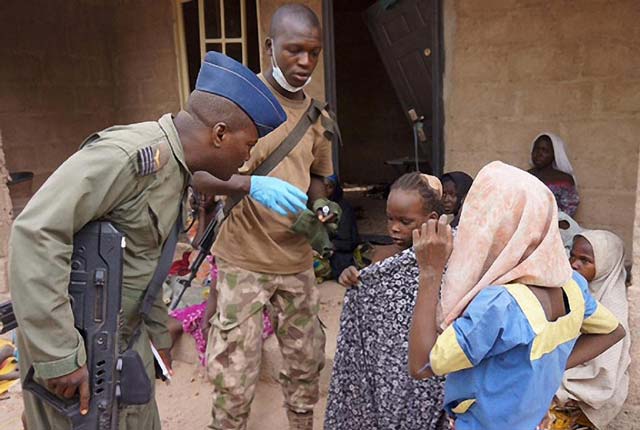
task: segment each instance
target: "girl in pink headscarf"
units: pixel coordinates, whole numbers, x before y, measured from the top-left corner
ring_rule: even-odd
[[[445,409],[454,420],[457,430],[492,429],[534,430],[546,415],[550,403],[562,380],[564,370],[590,360],[623,338],[626,332],[614,316],[591,296],[584,278],[570,269],[559,232],[556,203],[552,193],[542,182],[523,171],[499,162],[493,162],[480,171],[465,200],[455,242],[445,218],[430,221],[414,232],[414,245],[420,270],[420,283],[409,340],[409,365],[411,376],[420,379],[436,375],[447,375],[445,390]],[[441,293],[442,272],[448,260],[448,266]],[[438,335],[438,326],[445,330]]]

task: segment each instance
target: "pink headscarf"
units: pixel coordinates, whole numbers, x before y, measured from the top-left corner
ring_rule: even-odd
[[[518,283],[543,287],[562,287],[572,277],[572,271],[565,252],[559,231],[557,208],[554,196],[548,188],[533,175],[509,165],[496,161],[487,165],[479,172],[465,200],[459,225],[444,281],[442,293],[442,310],[444,317],[444,326],[451,324],[482,289],[488,286]]]

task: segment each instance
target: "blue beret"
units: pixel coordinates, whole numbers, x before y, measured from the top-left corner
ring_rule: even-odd
[[[258,131],[259,136],[263,137],[278,127],[286,120],[287,116],[279,102],[267,87],[252,71],[230,57],[214,51],[209,51],[206,55],[198,75],[196,83],[196,90],[211,93],[229,99],[242,109],[253,121]]]

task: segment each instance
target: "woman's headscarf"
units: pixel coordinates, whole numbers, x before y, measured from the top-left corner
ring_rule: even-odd
[[[624,267],[624,248],[623,241],[613,233],[601,230],[586,230],[578,235],[584,237],[591,245],[594,253],[596,274],[589,286],[590,291],[599,302],[612,312],[627,331],[625,338],[594,359],[582,365],[566,371],[563,382],[557,395],[560,401],[565,402],[570,399],[577,400],[583,412],[597,428],[604,428],[620,411],[628,393],[629,376],[627,371],[630,363],[630,339],[628,328],[628,303],[626,295],[626,271]]]
[[[570,226],[566,229],[560,228],[560,233],[567,255],[570,255],[570,253],[575,236],[580,234],[582,231],[582,229],[578,223],[570,216],[563,211],[559,211],[558,216],[559,222],[565,221]]]
[[[554,152],[554,161],[552,165],[553,168],[572,176],[575,185],[577,186],[577,182],[574,171],[569,159],[564,141],[560,137],[553,133],[549,132],[543,132],[535,137],[531,145],[531,151],[532,153],[536,141],[542,136],[548,136],[552,144]],[[533,162],[531,158],[530,162],[533,167]]]
[[[572,273],[559,232],[556,201],[552,193],[541,181],[526,172],[496,160],[483,168],[474,181],[464,203],[452,253],[444,279],[442,294],[442,309],[445,326],[453,322],[480,291],[489,285],[502,285],[516,282],[543,287],[561,287],[570,280]]]
[[[457,205],[456,212],[451,224],[452,227],[457,227],[459,222],[461,206],[473,183],[473,178],[465,172],[459,171],[455,171],[442,175],[441,182],[443,183],[448,180],[452,181],[456,185]]]

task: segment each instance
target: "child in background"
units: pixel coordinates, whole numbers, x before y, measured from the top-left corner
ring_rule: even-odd
[[[450,428],[442,407],[444,378],[433,378],[423,381],[412,381],[407,372],[407,344],[410,321],[418,285],[418,269],[412,247],[412,231],[430,218],[436,219],[442,211],[440,199],[442,189],[438,178],[418,173],[409,173],[401,177],[392,185],[387,204],[388,230],[395,243],[391,246],[375,248],[373,264],[359,272],[353,266],[346,270],[340,278],[343,285],[352,287],[346,292],[325,416],[325,430],[419,430],[441,430]]]
[[[562,384],[556,395],[556,407],[552,407],[551,414],[555,420],[550,428],[554,430],[570,430],[578,426],[584,429],[603,429],[619,413],[628,394],[629,382],[628,368],[631,360],[630,353],[630,337],[626,336],[623,340],[592,360],[565,372]],[[628,330],[628,304],[625,285],[626,273],[624,266],[624,248],[623,241],[613,233],[601,230],[585,230],[575,237],[570,259],[572,268],[581,274],[589,283],[589,289],[594,298],[612,312],[626,330]]]
[[[340,208],[341,212],[339,221],[335,233],[331,235],[331,241],[333,245],[333,253],[329,256],[322,256],[314,251],[314,270],[319,283],[329,279],[337,279],[344,269],[354,263],[354,252],[360,241],[356,219],[355,211],[348,201],[344,197],[344,193],[336,175],[324,178],[325,191],[329,200],[337,204]]]
[[[458,171],[443,174],[441,179],[443,190],[442,202],[444,211],[444,213],[450,217],[450,224],[452,228],[456,228],[458,224],[462,205],[473,182],[473,178],[464,172]]]
[[[476,178],[465,201],[455,241],[444,216],[439,221],[431,220],[414,233],[414,246],[420,270],[420,281],[409,341],[409,369],[414,378],[421,379],[446,374],[445,409],[455,420],[456,430],[485,429],[533,430],[541,423],[560,384],[565,370],[590,360],[622,339],[626,332],[614,316],[590,295],[586,281],[580,274],[572,272],[560,237],[555,198],[546,186],[526,172],[500,162],[493,162],[483,168]],[[435,317],[440,303],[444,322]],[[448,261],[447,271],[441,288],[442,272]],[[446,327],[440,335],[437,330],[440,326]]]

